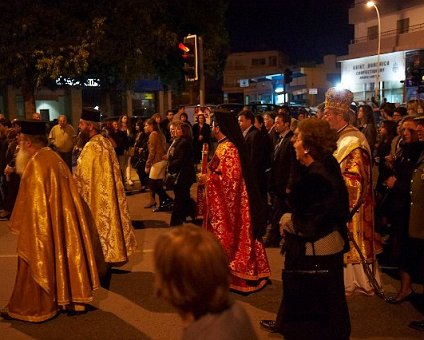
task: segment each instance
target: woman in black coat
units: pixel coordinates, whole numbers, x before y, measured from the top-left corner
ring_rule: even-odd
[[[409,214],[411,202],[411,181],[416,165],[421,153],[422,147],[418,140],[418,136],[416,131],[417,125],[413,117],[407,116],[402,119],[401,130],[402,142],[400,148],[400,152],[396,155],[393,168],[394,174],[386,179],[385,183],[390,190],[387,205],[388,205],[389,217],[392,224],[393,234],[393,251],[395,258],[399,261],[400,283],[400,289],[396,296],[387,299],[388,303],[399,304],[412,298],[414,294],[412,283],[412,274],[415,269],[414,264],[415,260],[411,245],[409,234]]]
[[[337,132],[331,129],[328,122],[315,118],[309,118],[299,122],[293,140],[297,159],[305,168],[303,174],[293,186],[288,199],[292,214],[286,223],[282,221],[284,233],[285,266],[283,272],[283,299],[275,322],[263,320],[261,324],[267,328],[283,334],[286,339],[349,339],[350,331],[350,319],[345,294],[343,272],[343,255],[349,248],[346,223],[350,219],[348,193],[337,161],[332,155],[337,146]]]
[[[192,185],[196,180],[194,158],[192,142],[191,129],[189,125],[178,121],[175,128],[176,136],[170,147],[168,154],[168,173],[177,174],[177,178],[173,189],[175,197],[170,222],[170,226],[181,225],[189,215],[193,221],[195,218],[196,203],[190,196],[190,189]]]
[[[197,118],[199,123],[194,124],[192,128],[193,135],[193,139],[194,159],[196,164],[200,163],[202,156],[202,152],[203,144],[206,143],[210,146],[211,128],[206,122],[205,115],[200,113]]]
[[[134,155],[131,159],[131,164],[135,169],[137,173],[140,180],[141,186],[140,191],[144,192],[148,186],[148,182],[149,178],[145,171],[145,167],[148,156],[148,139],[149,135],[144,132],[143,126],[144,124],[142,120],[141,120],[136,123],[136,133],[134,145]]]

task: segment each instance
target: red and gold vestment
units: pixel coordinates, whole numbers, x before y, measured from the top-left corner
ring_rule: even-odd
[[[261,289],[266,283],[270,275],[270,270],[267,257],[263,243],[253,237],[251,216],[249,206],[249,200],[237,148],[229,140],[219,143],[214,156],[209,165],[210,172],[206,184],[206,214],[204,220],[204,227],[218,238],[223,246],[228,256],[231,274],[231,289],[242,292],[251,292]]]

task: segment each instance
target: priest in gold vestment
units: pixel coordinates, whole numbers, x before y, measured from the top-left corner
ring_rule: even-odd
[[[86,304],[92,301],[92,291],[99,286],[99,281],[89,228],[80,196],[69,169],[57,153],[47,147],[47,137],[45,133],[45,122],[31,122],[21,121],[20,149],[16,161],[17,172],[22,175],[19,191],[10,222],[10,229],[18,234],[17,252],[18,256],[18,266],[15,284],[9,304],[0,314],[5,318],[12,318],[32,322],[43,322],[53,317],[61,310],[83,311]]]
[[[87,141],[78,159],[74,175],[80,193],[89,211],[97,229],[105,261],[109,268],[113,265],[122,265],[128,261],[128,256],[134,252],[137,246],[136,239],[132,225],[120,169],[117,157],[111,142],[100,133],[100,112],[92,109],[83,109],[79,126],[81,137]]]
[[[380,275],[375,255],[382,252],[382,246],[374,230],[374,204],[372,187],[371,156],[370,148],[364,135],[356,128],[349,124],[350,105],[353,100],[353,94],[348,90],[339,90],[331,87],[326,94],[324,117],[329,123],[332,128],[337,130],[338,134],[337,149],[333,154],[339,163],[343,177],[349,193],[349,203],[351,212],[356,211],[352,215],[352,220],[347,224],[350,234],[358,245],[371,270],[374,274],[376,282],[380,285]],[[345,263],[344,278],[346,295],[354,295],[358,294],[373,295],[376,289],[371,285],[362,266],[359,253],[354,248],[351,240],[351,250],[345,254]]]

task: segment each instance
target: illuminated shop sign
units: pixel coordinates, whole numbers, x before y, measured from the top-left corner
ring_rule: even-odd
[[[65,78],[61,77],[57,79],[56,80],[56,84],[59,85],[79,86],[81,86],[81,82],[70,78]],[[83,86],[88,87],[100,87],[100,80],[98,79],[93,79],[89,78],[91,79],[87,79],[83,85]]]
[[[377,56],[360,58],[342,61],[341,74],[341,83],[348,88],[354,85],[369,83],[373,83],[376,81],[377,67]],[[379,73],[380,81],[399,81],[405,79],[405,61],[404,52],[394,52],[380,55],[379,66]]]

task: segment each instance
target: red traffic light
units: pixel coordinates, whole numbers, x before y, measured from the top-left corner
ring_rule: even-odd
[[[182,43],[179,43],[178,47],[184,52],[186,53],[190,51],[190,50],[187,46]]]
[[[197,35],[189,35],[184,37],[184,41],[178,45],[179,49],[184,52],[182,56],[184,61],[184,67],[183,69],[185,76],[186,81],[194,81],[198,79],[198,56],[197,39]]]

